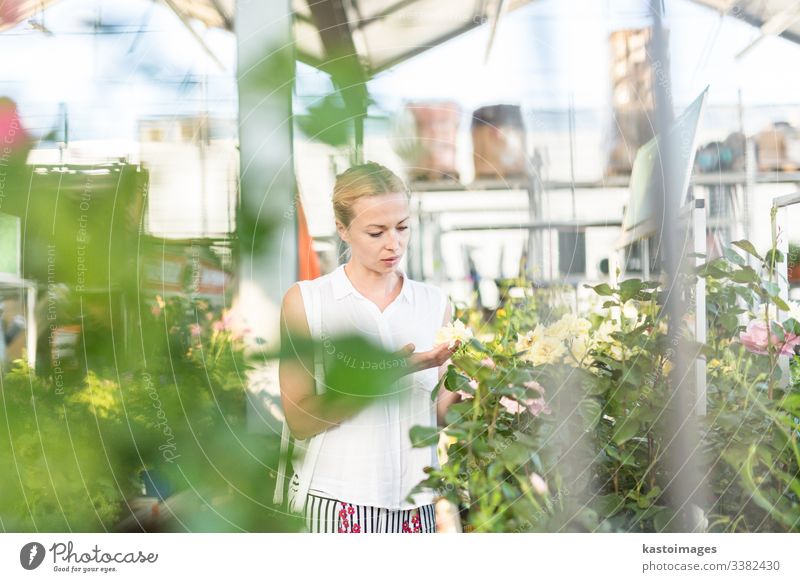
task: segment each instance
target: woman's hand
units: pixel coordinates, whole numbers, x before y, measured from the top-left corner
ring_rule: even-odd
[[[439,344],[429,351],[414,353],[415,346],[410,342],[399,351],[399,355],[406,357],[409,365],[405,370],[408,375],[412,373],[431,368],[438,368],[444,364],[460,346],[460,342],[457,341],[451,349],[446,343]]]

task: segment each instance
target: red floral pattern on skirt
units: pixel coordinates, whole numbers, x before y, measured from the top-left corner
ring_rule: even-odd
[[[352,504],[344,502],[340,502],[341,508],[338,513],[339,519],[338,533],[361,533],[361,524],[356,523],[355,511]],[[421,531],[420,512],[418,508],[416,508],[411,518],[411,523],[404,521],[402,525],[402,533],[418,533]]]

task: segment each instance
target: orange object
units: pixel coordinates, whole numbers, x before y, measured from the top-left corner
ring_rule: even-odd
[[[317,254],[313,247],[313,240],[309,232],[306,219],[299,196],[298,195],[297,200],[298,248],[298,280],[311,280],[321,276],[321,271],[319,261]]]

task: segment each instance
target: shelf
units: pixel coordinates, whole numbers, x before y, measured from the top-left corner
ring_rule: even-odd
[[[621,221],[540,221],[536,222],[511,224],[468,225],[456,226],[442,229],[441,233],[450,232],[465,232],[491,230],[503,230],[507,231],[516,230],[563,230],[567,231],[576,230],[581,230],[591,228],[620,228],[622,225]]]
[[[520,177],[506,180],[477,180],[469,184],[464,184],[452,181],[413,182],[409,185],[413,192],[483,191],[502,190],[528,190],[534,182]],[[599,180],[585,180],[572,182],[564,180],[550,180],[540,182],[543,191],[552,190],[587,189],[624,188],[629,187],[629,176],[613,176]],[[704,186],[745,184],[747,181],[745,172],[725,172],[721,173],[693,174],[690,184]],[[800,183],[800,172],[760,172],[755,175],[755,183],[761,184],[772,183]]]
[[[411,182],[409,185],[412,192],[434,192],[467,191],[529,190],[530,182],[524,178],[517,177],[504,180],[477,180],[467,185],[459,182],[443,180],[437,181],[423,181]]]

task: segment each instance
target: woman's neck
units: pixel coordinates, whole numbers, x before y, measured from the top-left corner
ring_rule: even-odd
[[[361,293],[367,297],[383,299],[395,295],[402,284],[402,274],[396,270],[384,273],[377,272],[367,268],[351,259],[344,267],[346,274],[355,288]]]

